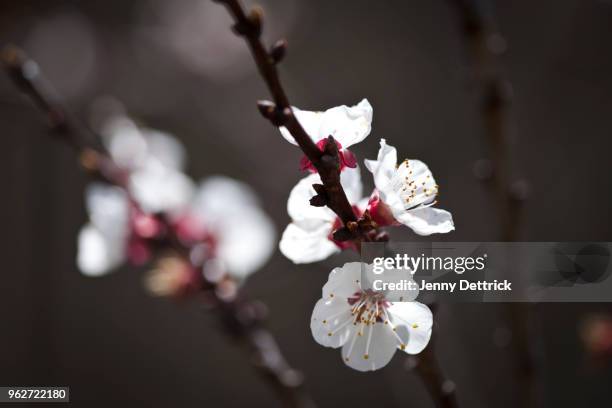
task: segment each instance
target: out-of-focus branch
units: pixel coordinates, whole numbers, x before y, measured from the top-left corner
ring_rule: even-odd
[[[339,240],[351,239],[369,241],[383,241],[387,239],[385,233],[380,233],[367,212],[362,219],[357,219],[340,181],[340,169],[339,152],[333,137],[329,136],[324,149],[320,150],[305,131],[294,115],[288,98],[278,75],[277,65],[282,59],[286,51],[287,45],[286,40],[280,40],[268,51],[262,42],[261,37],[263,22],[263,12],[261,8],[255,6],[247,15],[238,0],[212,0],[224,4],[236,22],[233,27],[236,34],[244,38],[250,49],[260,74],[268,88],[274,101],[259,101],[258,105],[260,112],[274,125],[278,127],[283,126],[288,129],[301,149],[317,170],[322,180],[322,185],[314,185],[317,195],[310,201],[314,205],[321,206],[325,205],[335,212],[345,226],[335,237]]]
[[[251,363],[277,393],[285,407],[314,407],[312,400],[303,390],[301,374],[289,366],[273,336],[264,326],[264,314],[259,302],[250,300],[240,291],[236,282],[226,275],[224,279],[212,281],[204,279],[199,292],[206,294],[207,303],[214,307],[226,333],[248,348]],[[24,52],[12,45],[2,50],[2,62],[10,78],[35,104],[48,119],[51,129],[80,154],[83,167],[113,184],[125,187],[127,174],[116,165],[102,146],[101,140],[97,135],[70,116],[58,97],[53,93],[41,74],[37,64],[26,56]],[[197,270],[201,270],[202,265],[189,261],[190,248],[182,246],[177,239],[167,239],[159,250],[172,250],[178,253]],[[168,222],[164,229],[172,232],[172,226]]]
[[[515,182],[512,178],[511,149],[509,139],[511,128],[510,108],[512,103],[512,88],[510,82],[504,77],[501,63],[499,59],[506,49],[506,40],[496,28],[491,18],[484,10],[480,1],[472,0],[448,0],[455,8],[462,25],[465,41],[469,50],[475,83],[480,93],[480,107],[482,120],[491,149],[492,158],[491,162],[493,182],[498,203],[499,218],[501,223],[501,241],[513,241],[517,239],[520,230],[521,208],[526,192],[525,182]]]
[[[491,16],[482,8],[482,2],[474,0],[449,0],[454,7],[461,22],[465,41],[470,53],[473,72],[481,99],[481,115],[487,138],[491,148],[491,168],[501,229],[501,241],[517,241],[521,228],[522,208],[528,192],[528,187],[525,181],[515,181],[512,177],[512,153],[509,141],[509,136],[511,120],[510,109],[512,101],[512,88],[510,82],[504,77],[500,58],[506,50],[506,40],[497,29]],[[509,321],[514,336],[513,341],[518,367],[518,375],[525,389],[522,406],[537,406],[539,398],[531,342],[529,316],[532,308],[528,305],[512,302],[508,307]]]
[[[456,395],[456,387],[454,382],[445,375],[437,360],[435,353],[435,335],[433,335],[429,342],[428,346],[418,355],[408,357],[405,364],[405,368],[416,373],[423,382],[429,393],[433,401],[434,405],[438,408],[459,408],[458,401]],[[434,316],[438,308],[438,303],[434,302],[428,305],[431,309]]]
[[[115,165],[106,152],[99,137],[88,128],[80,124],[61,103],[58,97],[41,74],[38,64],[33,60],[27,57],[23,51],[15,46],[9,45],[4,48],[1,53],[2,63],[9,77],[46,117],[48,124],[54,135],[73,148],[79,154],[82,166],[95,175],[104,179],[109,182],[124,187],[126,173]]]
[[[407,368],[416,371],[431,395],[434,403],[437,408],[458,408],[458,404],[455,392],[455,386],[454,382],[446,378],[439,365],[435,355],[432,338],[427,348],[417,356],[407,359]]]

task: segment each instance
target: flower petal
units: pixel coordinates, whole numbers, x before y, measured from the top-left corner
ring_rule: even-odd
[[[333,223],[337,217],[335,213],[327,207],[315,207],[310,204],[310,199],[316,195],[313,184],[321,184],[321,178],[317,173],[311,174],[300,180],[292,190],[291,190],[287,204],[287,211],[292,220],[298,222],[302,225],[309,224],[313,224],[317,225],[324,221]],[[350,203],[355,205],[362,197],[362,186],[360,170],[357,166],[357,168],[346,168],[341,174],[341,182]]]
[[[445,210],[429,207],[422,208],[418,208],[406,211],[400,214],[394,214],[394,217],[401,223],[411,228],[416,234],[424,236],[436,233],[447,233],[455,229],[451,213]]]
[[[316,193],[312,186],[314,184],[320,184],[321,180],[319,174],[310,174],[298,182],[291,191],[289,197],[287,204],[287,211],[292,220],[297,221],[302,221],[306,220],[319,224],[322,220],[331,223],[335,220],[336,216],[328,207],[317,207],[310,205],[309,201]]]
[[[103,141],[108,150],[110,155],[115,163],[122,168],[133,169],[143,164],[147,155],[147,143],[141,131],[131,119],[123,116],[115,116],[106,121],[101,130]]]
[[[337,252],[341,249],[328,238],[332,228],[332,224],[328,222],[324,222],[317,225],[310,225],[303,227],[296,223],[289,224],[283,233],[279,246],[281,253],[295,263],[299,264],[316,262],[324,259]]]
[[[320,126],[318,137],[319,140],[327,137],[331,135],[341,144],[343,149],[347,148],[365,139],[371,133],[371,125],[373,114],[373,109],[367,99],[363,99],[360,103],[351,107],[344,105],[332,108],[325,112]]]
[[[404,345],[403,350],[409,354],[418,354],[426,347],[431,337],[433,321],[432,313],[428,306],[418,302],[414,301],[412,302],[396,302],[391,304],[387,310],[389,316],[392,324],[396,327],[396,333],[401,339]]]
[[[362,267],[369,267],[365,264],[360,262],[350,262],[344,264],[341,268],[337,267],[332,270],[329,275],[328,280],[323,287],[322,292],[323,299],[337,299],[346,300],[353,295],[361,290]]]
[[[354,335],[345,344],[342,349],[342,357],[345,364],[354,369],[360,371],[373,371],[381,368],[387,365],[395,353],[397,346],[397,341],[389,326],[381,323],[376,323],[372,325],[362,326],[357,326],[361,331],[362,335],[358,335],[359,331],[357,329]]]
[[[395,186],[395,192],[401,197],[398,201],[401,205],[402,209],[416,207],[422,204],[427,204],[433,202],[438,192],[438,187],[432,174],[426,164],[418,160],[410,159],[412,160],[405,159],[398,167],[392,181],[393,186]]]
[[[395,173],[397,161],[397,151],[393,146],[387,145],[385,139],[381,139],[379,152],[376,160],[365,160],[364,162],[366,167],[373,175],[376,188],[382,193],[390,187],[389,185],[392,178]]]
[[[356,329],[353,323],[353,317],[350,312],[350,308],[347,302],[320,299],[316,304],[311,319],[311,331],[314,338],[318,343],[326,347],[338,348],[343,345]]]
[[[216,251],[218,256],[224,263],[231,274],[235,277],[244,278],[257,270],[267,261],[273,250],[276,237],[276,233],[270,219],[261,211],[252,208],[244,211],[241,215],[225,220],[223,228],[219,234]]]
[[[129,186],[133,196],[145,212],[153,213],[164,212],[175,212],[183,210],[189,203],[193,194],[194,188],[193,183],[185,174],[165,167],[154,158],[149,158],[144,166],[130,175]]]
[[[361,178],[361,173],[359,167],[353,168],[345,168],[342,172],[340,176],[342,185],[345,191],[348,200],[351,205],[357,204],[362,198],[363,191],[363,186]]]
[[[109,272],[123,261],[125,248],[123,246],[124,242],[106,237],[98,228],[91,224],[87,224],[79,231],[78,238],[77,266],[84,275],[91,276],[101,276]]]
[[[244,278],[258,269],[265,263],[273,251],[276,234],[272,221],[260,208],[257,198],[250,187],[246,184],[230,178],[221,176],[215,176],[209,178],[201,184],[192,208],[195,216],[199,218],[215,235],[217,242],[216,252],[219,259],[234,277]]]
[[[292,107],[293,114],[306,132],[315,143],[320,140],[319,131],[320,130],[323,117],[323,112],[315,111],[307,111],[294,107]],[[282,126],[279,129],[283,137],[292,144],[297,145],[297,143],[286,127]]]
[[[126,192],[120,188],[102,183],[90,183],[85,190],[85,201],[87,210],[92,224],[97,228],[105,235],[110,238],[117,238],[126,234],[129,214],[129,204]]]
[[[142,129],[147,145],[147,151],[148,155],[156,159],[164,166],[168,168],[181,171],[184,168],[186,155],[184,146],[174,137],[168,133],[152,129]]]

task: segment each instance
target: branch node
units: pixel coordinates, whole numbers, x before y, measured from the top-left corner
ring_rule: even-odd
[[[258,6],[254,6],[251,10],[245,20],[240,21],[236,23],[233,27],[235,32],[243,36],[250,37],[260,37],[262,31],[263,21],[263,9]]]
[[[343,227],[338,229],[333,232],[332,236],[335,241],[342,242],[350,240],[354,238],[354,234],[346,227]]]

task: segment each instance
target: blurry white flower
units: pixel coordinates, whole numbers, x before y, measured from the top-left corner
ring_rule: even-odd
[[[120,188],[99,183],[92,183],[86,189],[85,194],[87,210],[89,214],[90,222],[81,228],[78,238],[78,247],[77,264],[82,273],[89,276],[96,276],[103,275],[121,264],[126,257],[126,250],[129,234],[128,220],[129,216],[129,202],[126,193]]]
[[[365,139],[370,134],[373,110],[367,99],[363,99],[359,104],[351,107],[344,105],[329,109],[324,112],[316,112],[306,111],[293,107],[293,113],[306,132],[322,151],[325,147],[326,139],[331,135],[335,139],[340,153],[341,169],[348,167],[352,168],[356,167],[356,158],[347,148]],[[297,145],[295,140],[286,127],[279,127],[280,131],[283,137],[292,144]],[[308,169],[312,171],[316,171],[310,161],[305,156],[301,162],[301,169]]]
[[[323,346],[335,348],[342,347],[342,358],[346,365],[360,371],[371,371],[384,367],[391,359],[398,348],[409,354],[418,354],[425,348],[431,337],[433,319],[430,309],[425,305],[415,301],[401,302],[388,302],[384,293],[370,290],[362,290],[360,282],[363,268],[371,268],[371,266],[359,262],[347,263],[341,268],[336,268],[330,273],[328,281],[323,288],[322,298],[316,303],[311,320],[311,329],[314,339]]]
[[[150,159],[141,167],[131,173],[129,177],[128,187],[134,199],[140,206],[142,210],[148,213],[159,213],[163,212],[174,213],[184,210],[188,205],[194,194],[194,185],[190,178],[181,172],[164,166],[159,161],[154,159]]]
[[[416,160],[405,160],[397,166],[397,153],[395,148],[386,144],[385,139],[381,139],[379,152],[377,160],[365,160],[366,167],[372,172],[377,192],[371,199],[369,208],[373,219],[381,225],[391,225],[404,224],[420,235],[429,235],[435,233],[446,233],[454,230],[452,215],[447,211],[431,207],[436,204],[435,198],[438,192],[438,187],[431,172],[423,162]]]
[[[309,263],[319,261],[335,253],[355,245],[350,241],[340,242],[333,240],[332,234],[334,230],[342,225],[336,214],[327,207],[317,207],[310,205],[309,201],[316,193],[312,186],[314,184],[320,184],[321,180],[319,174],[312,174],[299,181],[290,193],[287,206],[288,212],[292,221],[287,227],[283,233],[279,246],[281,252],[295,263]],[[359,168],[349,168],[341,173],[341,183],[349,201],[353,207],[356,214],[360,216],[367,204],[367,200],[362,200],[362,186]]]
[[[134,170],[146,165],[148,160],[154,160],[164,167],[176,170],[183,170],[185,163],[185,149],[177,139],[167,133],[152,129],[140,127],[129,118],[121,115],[116,115],[107,120],[102,127],[101,132],[103,141],[115,163],[119,166],[128,170]]]
[[[194,186],[191,180],[181,172],[185,163],[185,149],[175,138],[168,134],[160,131],[139,127],[129,118],[118,115],[109,119],[102,129],[103,139],[111,157],[117,165],[129,171],[128,187],[133,197],[144,211],[149,213],[168,212],[177,212],[183,210],[189,203],[193,195]]]
[[[224,269],[234,277],[243,278],[254,272],[265,263],[273,251],[276,235],[272,222],[260,207],[258,199],[248,185],[221,175],[208,178],[200,184],[191,207],[191,218],[188,227],[197,234],[198,229],[211,236],[214,247],[213,253],[217,261],[221,262]]]

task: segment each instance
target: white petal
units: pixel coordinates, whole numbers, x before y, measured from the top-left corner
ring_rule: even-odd
[[[381,196],[390,186],[390,182],[396,170],[397,158],[397,151],[393,146],[387,145],[385,139],[381,139],[379,152],[376,160],[365,160],[365,165],[368,170],[372,172],[376,188],[381,192]]]
[[[218,241],[216,250],[219,258],[233,276],[243,278],[255,271],[265,263],[273,251],[276,234],[273,224],[267,215],[261,210],[257,198],[250,187],[244,183],[224,176],[212,176],[201,183],[192,206],[192,212],[197,217],[214,233]]]
[[[324,259],[337,252],[341,249],[328,238],[333,225],[329,222],[324,222],[317,225],[310,225],[303,227],[295,223],[289,224],[283,233],[279,246],[281,253],[295,263],[299,264],[316,262]]]
[[[292,107],[293,113],[296,118],[306,132],[315,143],[321,139],[319,132],[323,117],[323,112],[301,110],[295,107]],[[280,127],[279,129],[283,137],[292,144],[297,145],[296,141],[290,133],[289,130],[284,127]]]
[[[397,328],[397,335],[401,338],[405,345],[404,351],[410,354],[416,354],[421,352],[427,345],[431,337],[433,321],[433,317],[430,309],[424,304],[417,302],[396,302],[391,304],[387,311],[391,319],[391,323]]]
[[[404,302],[414,301],[418,297],[419,291],[418,285],[414,280],[410,268],[394,269],[389,269],[385,268],[384,273],[374,276],[374,279],[380,280],[384,283],[390,283],[413,282],[413,285],[403,290],[397,290],[379,291],[384,293],[386,299],[391,302],[395,301]]]
[[[130,175],[129,186],[133,196],[145,212],[155,213],[162,212],[175,212],[180,211],[188,205],[193,195],[194,187],[192,181],[184,174],[174,170],[165,167],[155,159],[151,158],[147,160],[147,164]]]
[[[275,246],[276,232],[270,219],[258,208],[252,207],[219,221],[216,225],[218,229],[217,255],[224,263],[231,275],[240,278],[244,278],[256,271],[268,260]]]
[[[362,195],[363,185],[361,179],[361,172],[358,166],[354,168],[346,167],[341,173],[341,183],[344,189],[348,199],[349,203],[353,205],[358,203],[362,199]]]
[[[436,233],[447,233],[455,229],[451,213],[445,210],[429,207],[419,208],[403,212],[402,214],[393,212],[396,220],[412,229],[416,233],[424,236]]]
[[[340,268],[334,268],[330,273],[327,281],[322,290],[322,295],[323,299],[332,299],[334,298],[346,300],[357,292],[361,291],[362,268],[368,268],[367,264],[359,262],[350,262],[345,264]]]
[[[184,167],[186,154],[184,146],[174,137],[167,133],[152,129],[143,129],[142,132],[146,140],[148,155],[156,159],[164,166],[168,168],[181,171]]]
[[[413,208],[423,204],[427,204],[434,201],[438,191],[438,187],[432,174],[426,164],[418,160],[410,159],[412,160],[404,160],[398,167],[393,177],[392,182],[394,192],[399,196],[398,202],[402,208]],[[392,194],[388,190],[386,194]]]
[[[114,162],[121,167],[131,169],[141,165],[145,160],[147,153],[147,144],[143,135],[134,122],[130,119],[123,116],[117,116],[106,121],[101,130],[103,141],[109,152]]]
[[[355,334],[351,339],[347,340],[342,349],[342,358],[346,365],[359,371],[373,371],[381,368],[388,364],[397,349],[397,341],[389,326],[381,323],[377,323],[367,326],[356,326],[361,329],[362,336]]]
[[[292,220],[297,221],[304,221],[302,220],[315,221],[318,225],[322,220],[331,223],[335,220],[336,216],[328,207],[317,207],[310,205],[309,201],[316,193],[312,186],[314,184],[320,184],[321,180],[319,174],[310,174],[298,182],[295,187],[291,190],[287,204],[287,211]]]
[[[86,206],[91,222],[105,235],[110,239],[114,237],[119,237],[126,234],[129,214],[129,204],[126,192],[120,188],[102,183],[90,183],[85,190],[85,200]]]
[[[91,224],[87,224],[81,230],[78,235],[77,265],[83,274],[89,276],[100,276],[109,272],[122,262],[124,248],[119,248],[124,242],[116,240],[109,240],[101,231]]]
[[[259,200],[251,188],[247,184],[225,176],[216,175],[208,177],[200,183],[193,201],[193,210],[200,213],[203,218],[214,218],[223,217],[229,214],[234,214],[244,208],[259,206]]]
[[[373,110],[367,99],[363,99],[360,103],[351,107],[344,105],[332,108],[323,113],[323,118],[319,131],[318,140],[325,138],[331,135],[342,145],[342,148],[347,148],[365,139],[371,131],[371,126]]]
[[[313,184],[321,184],[321,180],[319,174],[310,174],[298,182],[295,187],[291,190],[287,204],[287,211],[292,220],[305,224],[319,224],[322,220],[333,223],[337,216],[328,207],[317,207],[310,205],[310,199],[316,195]],[[359,167],[355,168],[346,168],[341,174],[341,183],[351,204],[355,204],[361,200],[363,187]]]
[[[356,329],[353,323],[353,317],[350,312],[350,307],[348,303],[335,300],[328,300],[320,299],[316,304],[311,317],[311,331],[314,338],[319,344],[328,347],[337,348],[343,345]]]

